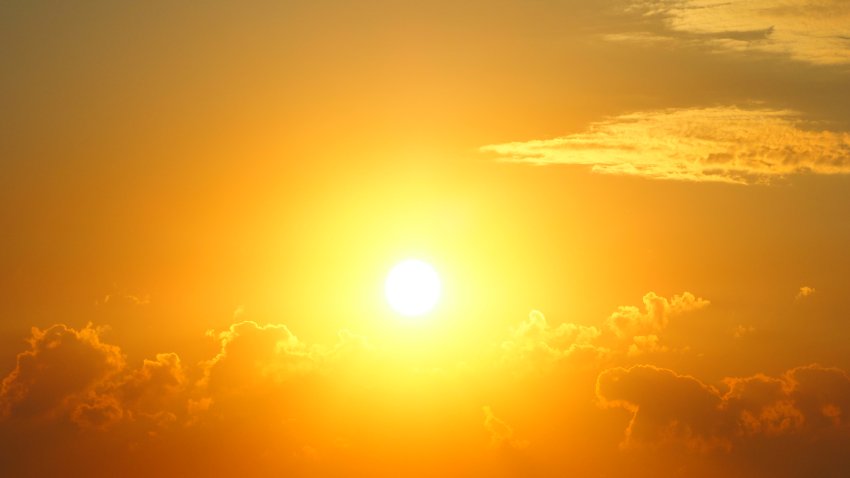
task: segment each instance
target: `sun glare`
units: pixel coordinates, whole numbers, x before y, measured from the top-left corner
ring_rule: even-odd
[[[390,270],[385,283],[385,296],[392,309],[404,316],[412,317],[424,315],[433,309],[439,299],[441,291],[441,281],[436,271],[429,263],[416,259],[407,259],[397,264]]]

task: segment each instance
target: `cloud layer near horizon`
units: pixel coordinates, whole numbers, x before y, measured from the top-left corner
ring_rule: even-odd
[[[721,106],[707,108],[672,109],[638,112],[618,116],[608,120],[591,124],[587,131],[552,139],[508,143],[484,146],[480,151],[496,154],[500,160],[538,164],[566,164],[591,166],[595,173],[633,175],[656,179],[721,182],[743,184],[768,182],[795,174],[850,174],[850,133],[823,129],[816,124],[805,121],[795,111]]]
[[[43,453],[85,455],[110,450],[110,460],[76,462],[70,472],[98,476],[114,474],[134,463],[139,476],[154,473],[164,477],[211,472],[271,476],[276,474],[390,476],[400,471],[412,475],[462,469],[468,474],[526,476],[533,457],[551,470],[569,470],[563,456],[578,453],[585,440],[580,429],[605,425],[612,437],[621,437],[624,450],[682,448],[697,457],[710,453],[747,461],[792,440],[807,454],[812,443],[838,447],[850,438],[850,380],[842,370],[812,365],[794,368],[779,376],[757,375],[729,378],[713,384],[644,362],[649,357],[660,358],[675,348],[665,345],[668,325],[708,306],[709,301],[687,292],[667,298],[649,291],[643,298],[643,307],[620,306],[599,327],[567,322],[552,324],[537,310],[511,330],[488,356],[445,370],[411,368],[384,354],[363,337],[344,331],[333,345],[306,344],[284,325],[239,321],[214,336],[219,350],[209,359],[194,365],[185,365],[176,353],[161,353],[132,367],[118,346],[103,342],[103,330],[89,326],[78,330],[61,324],[32,331],[28,349],[19,354],[15,369],[3,379],[1,394],[3,459],[21,476],[57,473],[55,467],[36,458]],[[604,417],[612,407],[626,409],[631,417],[620,424]],[[579,428],[565,429],[549,420],[569,420]],[[389,450],[397,455],[379,460],[369,459]],[[567,389],[556,383],[566,375],[570,377]],[[552,399],[541,399],[534,390],[545,391]],[[527,415],[529,399],[535,403],[533,415]],[[37,438],[43,444],[33,448],[26,444]],[[505,459],[519,467],[505,468]]]

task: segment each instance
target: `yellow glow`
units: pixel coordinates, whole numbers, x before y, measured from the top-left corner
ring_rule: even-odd
[[[416,259],[407,259],[397,264],[390,270],[385,283],[385,295],[390,306],[397,312],[402,315],[411,317],[424,315],[433,309],[439,299],[441,291],[441,281],[436,271],[429,263]]]

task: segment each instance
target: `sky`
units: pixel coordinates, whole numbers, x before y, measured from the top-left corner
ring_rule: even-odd
[[[840,477],[850,468],[850,5],[844,0],[634,0],[304,1],[92,2],[9,1],[0,5],[0,463],[3,476],[510,477]],[[440,276],[443,291],[434,311],[412,319],[395,312],[384,297],[384,281],[392,266],[410,257],[429,262]]]

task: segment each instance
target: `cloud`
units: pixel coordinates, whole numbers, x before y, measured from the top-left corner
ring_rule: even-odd
[[[520,440],[516,438],[513,428],[504,421],[494,415],[490,406],[483,406],[482,410],[484,414],[484,427],[490,436],[490,443],[492,447],[501,449],[502,448],[523,449],[528,447],[529,443],[525,440]]]
[[[801,286],[795,298],[795,299],[799,301],[811,296],[816,292],[815,288],[807,286]]]
[[[154,360],[145,359],[141,367],[128,373],[125,377],[114,386],[113,394],[124,408],[128,410],[128,418],[143,417],[160,421],[176,421],[175,408],[179,408],[181,412],[185,410],[186,399],[183,395],[189,385],[184,367],[178,355],[174,353],[162,353],[156,355]]]
[[[826,368],[815,365],[794,368],[786,374],[784,379],[788,386],[788,395],[806,419],[803,426],[804,431],[814,434],[827,430],[850,431],[850,377],[842,370],[835,368]]]
[[[620,306],[605,321],[605,329],[567,322],[552,326],[540,311],[532,311],[526,320],[510,330],[508,338],[501,342],[501,359],[516,371],[523,369],[527,372],[547,372],[552,364],[568,362],[574,365],[580,364],[596,366],[616,356],[636,357],[645,354],[669,352],[673,349],[662,343],[661,333],[666,329],[671,318],[707,307],[711,302],[688,292],[666,298],[651,291],[643,296],[643,308],[635,306]]]
[[[684,443],[689,449],[708,450],[717,447],[726,448],[730,445],[727,437],[717,431],[724,421],[720,411],[721,397],[718,391],[690,376],[680,375],[670,370],[648,365],[638,365],[628,368],[621,367],[605,370],[598,376],[596,389],[600,404],[606,408],[623,407],[633,414],[625,432],[624,446],[649,443]]]
[[[722,410],[731,417],[736,425],[736,433],[743,436],[762,435],[775,436],[799,431],[805,420],[804,414],[795,407],[786,390],[788,384],[782,379],[769,377],[761,374],[750,377],[725,379],[729,390],[723,397]]]
[[[214,391],[247,389],[262,386],[268,383],[279,383],[299,375],[307,374],[314,370],[317,364],[317,352],[300,341],[284,324],[274,324],[260,325],[252,321],[243,321],[232,325],[218,336],[221,348],[217,355],[205,364],[203,385]]]
[[[665,352],[669,351],[668,346],[660,345],[658,336],[654,334],[650,334],[648,335],[639,335],[633,337],[633,342],[628,349],[628,355],[635,356],[650,353]]]
[[[191,388],[186,376],[186,371],[178,355],[174,353],[156,354],[155,360],[145,359],[140,367],[136,369],[125,368],[107,379],[101,381],[89,390],[86,394],[76,398],[70,413],[70,420],[82,429],[96,429],[105,430],[122,423],[131,423],[142,433],[153,434],[158,430],[179,422],[188,423],[189,415],[189,396]]]
[[[794,174],[850,174],[850,133],[819,129],[820,125],[803,120],[798,113],[787,110],[740,108],[735,105],[703,108],[670,109],[630,113],[592,124],[588,131],[552,139],[508,143],[484,146],[481,151],[496,154],[501,160],[542,165],[551,164],[589,165],[595,173],[632,175],[656,179],[719,182],[742,184],[765,183]]]
[[[657,17],[663,20],[665,30],[660,32],[629,32],[605,36],[607,40],[646,43],[646,39],[664,38],[673,41],[702,44],[714,50],[740,52],[759,52],[784,55],[801,62],[828,65],[836,64],[843,65],[850,63],[850,5],[844,0],[755,0],[732,2],[717,2],[713,0],[644,0],[630,2],[627,11],[640,14],[645,17]]]
[[[647,346],[659,338],[654,335],[666,328],[669,322],[670,318],[684,313],[701,309],[709,305],[710,301],[697,297],[688,291],[668,299],[649,291],[643,298],[644,310],[634,306],[621,306],[607,318],[607,325],[618,337],[637,336],[645,336],[641,341]]]
[[[178,414],[185,415],[188,385],[183,367],[178,356],[173,353],[158,354],[154,360],[145,359],[139,368],[130,370],[120,347],[101,342],[101,330],[89,325],[77,331],[61,323],[42,330],[34,327],[29,341],[30,349],[18,354],[17,367],[3,379],[0,400],[1,417],[13,421],[69,421],[80,428],[105,430],[123,421],[143,423],[148,430],[177,420]]]
[[[506,357],[512,360],[529,360],[533,363],[538,365],[572,357],[593,357],[606,353],[605,349],[595,346],[594,342],[601,334],[600,330],[596,327],[564,322],[556,327],[551,326],[543,314],[538,311],[532,311],[528,318],[511,331],[510,337],[501,344]]]
[[[373,476],[397,476],[399,467],[408,470],[455,470],[460,456],[466,457],[465,476],[494,476],[490,471],[509,464],[517,467],[515,475],[530,476],[531,457],[557,469],[570,460],[563,450],[582,440],[581,427],[600,427],[600,434],[585,446],[607,450],[621,434],[623,449],[636,450],[673,446],[697,452],[685,456],[705,457],[765,456],[777,442],[804,447],[846,443],[850,432],[850,378],[841,370],[813,365],[796,368],[776,377],[762,375],[726,379],[714,385],[668,369],[647,365],[601,369],[666,349],[656,332],[625,336],[613,352],[600,346],[616,339],[614,331],[570,323],[552,325],[536,310],[514,328],[500,351],[518,360],[499,363],[485,356],[462,374],[416,373],[420,364],[382,355],[363,337],[344,330],[332,345],[307,344],[282,324],[235,323],[215,335],[219,348],[207,361],[186,365],[176,353],[163,353],[131,365],[117,346],[104,343],[101,330],[90,326],[77,330],[64,325],[34,330],[27,350],[19,354],[18,365],[4,380],[0,402],[7,411],[0,427],[0,456],[15,476],[58,474],[55,465],[76,476],[113,476],[122,469],[130,476],[182,476],[190,473],[232,475],[247,470],[253,475],[334,476],[352,473]],[[686,293],[668,299],[649,293],[626,330],[665,328],[669,317],[705,306],[700,298]],[[594,357],[582,368],[543,374],[512,374],[520,366],[546,372],[547,364],[574,363],[577,357]],[[630,416],[627,426],[603,418],[594,396],[604,408],[623,408]],[[97,463],[81,459],[57,459],[32,472],[43,456],[84,457],[101,456]],[[573,423],[575,427],[554,427],[551,423]],[[509,422],[494,409],[513,417]]]
[[[625,432],[624,446],[663,445],[684,445],[689,449],[704,452],[722,450],[728,452],[754,438],[765,440],[782,437],[799,439],[808,443],[837,438],[846,442],[850,435],[850,377],[840,369],[811,365],[792,369],[777,378],[761,374],[742,378],[728,378],[723,381],[727,389],[725,393],[693,377],[650,365],[639,365],[628,368],[618,367],[603,371],[598,377],[596,391],[602,407],[620,407],[630,411],[632,416]]]
[[[95,306],[116,306],[120,307],[127,306],[148,306],[151,302],[150,294],[144,293],[131,293],[123,289],[119,289],[117,286],[113,286],[113,292],[107,294],[101,299],[95,301]]]
[[[750,325],[746,326],[741,323],[734,328],[732,332],[733,338],[737,339],[741,339],[752,334],[756,331],[755,327]]]
[[[29,342],[29,349],[18,354],[16,367],[0,384],[0,416],[20,418],[35,417],[56,413],[71,406],[72,399],[83,397],[100,383],[121,371],[125,364],[123,355],[118,347],[100,342],[98,330],[89,325],[78,331],[60,323],[43,330],[34,327]],[[81,414],[85,415],[89,412],[85,410]]]

